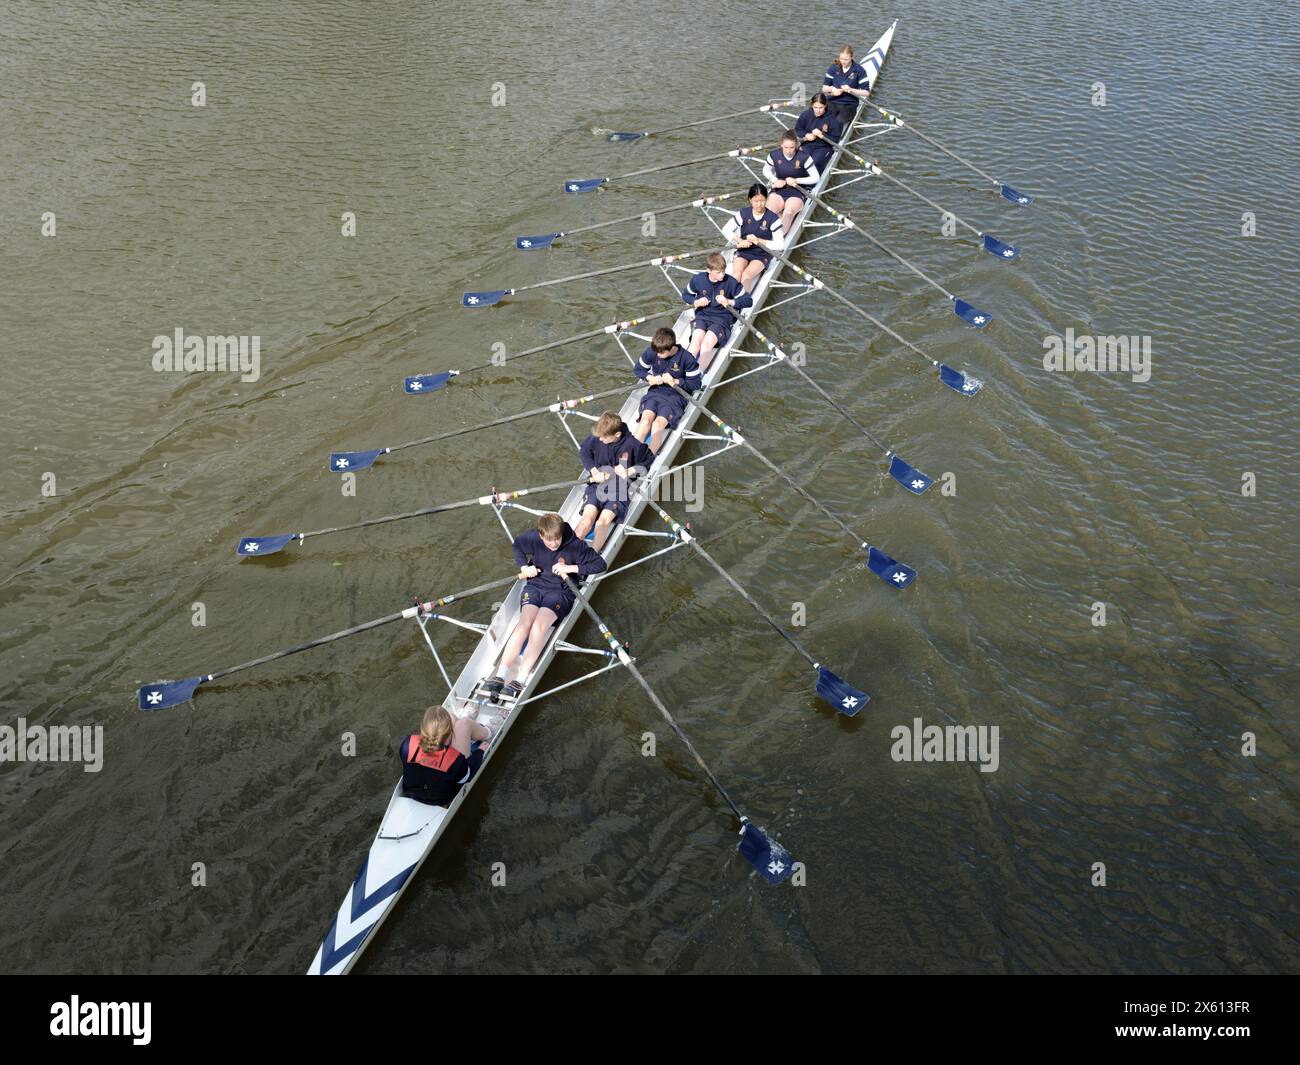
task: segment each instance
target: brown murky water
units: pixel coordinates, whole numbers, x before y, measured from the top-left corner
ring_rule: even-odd
[[[961,401],[830,299],[814,296],[773,312],[766,327],[781,343],[806,343],[810,373],[922,470],[955,475],[956,495],[912,498],[881,475],[873,452],[780,367],[719,394],[718,409],[873,539],[921,571],[916,588],[891,595],[783,484],[738,452],[710,464],[697,531],[722,562],[779,612],[807,604],[806,642],[874,695],[858,720],[834,719],[812,695],[805,669],[704,566],[681,551],[613,583],[597,602],[725,781],[808,866],[807,888],[766,889],[730,857],[727,817],[667,735],[656,760],[638,754],[657,717],[630,679],[617,673],[534,706],[358,971],[1294,971],[1297,965],[1295,382],[1283,336],[1294,311],[1295,173],[1283,6],[1041,4],[1009,25],[1005,5],[926,3],[905,10],[877,98],[1041,200],[1019,210],[919,140],[897,132],[875,143],[882,162],[910,183],[1025,251],[1012,266],[940,237],[931,209],[876,181],[845,190],[835,204],[998,321],[975,334],[913,277],[850,235],[819,244],[800,260],[938,358],[973,370],[989,385],[977,400]],[[501,530],[479,511],[326,539],[261,566],[232,558],[240,534],[310,529],[572,474],[568,440],[554,424],[528,424],[391,459],[344,498],[324,462],[331,449],[388,445],[619,382],[622,358],[611,344],[562,349],[423,400],[401,394],[403,374],[451,368],[600,325],[662,298],[654,273],[547,291],[487,313],[460,309],[461,290],[518,284],[701,245],[702,219],[678,212],[651,242],[623,229],[521,257],[511,239],[674,202],[736,182],[734,164],[665,173],[591,198],[563,197],[560,182],[724,149],[768,130],[756,119],[621,147],[590,136],[591,126],[643,128],[741,108],[817,75],[842,39],[867,47],[894,14],[809,8],[806,42],[753,41],[751,63],[706,25],[659,48],[690,7],[643,5],[298,5],[101,5],[51,14],[8,2],[0,63],[3,376],[0,723],[103,725],[103,772],[62,764],[0,766],[5,886],[0,946],[6,971],[303,971],[368,845],[396,773],[390,747],[441,683],[415,632],[382,630],[215,685],[188,707],[146,716],[133,707],[136,683],[217,668],[497,575],[508,561]],[[890,730],[917,718],[1000,727],[1000,768],[894,762]],[[153,372],[151,340],[174,331],[261,336],[261,379]],[[1043,339],[1064,332],[1151,336],[1152,378],[1043,371]],[[459,663],[473,638],[448,631],[439,644]],[[488,886],[492,862],[510,870],[506,888]]]

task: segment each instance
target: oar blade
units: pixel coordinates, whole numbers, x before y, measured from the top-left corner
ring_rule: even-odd
[[[330,471],[341,473],[358,471],[370,468],[378,457],[386,453],[386,448],[370,450],[347,452],[336,452],[331,454],[329,464]]]
[[[462,297],[462,306],[472,308],[495,305],[501,301],[505,296],[509,294],[509,290],[494,290],[478,292],[465,292]]]
[[[430,374],[422,374],[409,376],[404,379],[404,391],[408,394],[420,394],[438,391],[445,387],[449,380],[455,375],[449,371]]]
[[[871,546],[868,552],[868,568],[887,584],[898,589],[906,588],[915,581],[917,574],[916,570],[894,559],[878,548]]]
[[[532,250],[550,247],[562,234],[556,231],[555,233],[516,237],[515,246],[518,250]]]
[[[818,695],[845,716],[855,716],[870,701],[870,695],[856,688],[826,668],[819,666],[816,690]]]
[[[180,680],[157,682],[142,686],[138,690],[138,706],[141,711],[153,711],[168,708],[189,701],[197,687],[207,678],[203,677],[194,677]]]
[[[985,250],[990,254],[1004,260],[1013,260],[1019,257],[1019,249],[988,234],[983,234],[982,243]]]
[[[794,859],[788,851],[759,828],[746,821],[742,826],[739,852],[763,879],[771,884],[779,884],[790,878],[793,873]]]
[[[992,319],[992,315],[977,308],[968,302],[957,297],[954,301],[954,311],[957,316],[969,324],[977,328],[984,328]]]
[[[296,538],[295,533],[260,537],[245,537],[240,540],[237,549],[237,555],[241,557],[259,557],[277,553]]]
[[[909,491],[918,495],[922,494],[933,484],[933,479],[909,464],[898,455],[892,457],[889,469],[889,475]]]
[[[600,177],[589,179],[576,179],[566,182],[564,186],[564,192],[578,194],[596,190],[609,181],[608,177]]]
[[[613,142],[627,142],[639,140],[647,136],[648,132],[636,132],[614,131],[607,134],[607,140]]]
[[[1006,184],[1001,184],[1000,189],[1001,195],[1009,201],[1018,205],[1025,206],[1031,205],[1034,201],[1032,196],[1020,192]]]
[[[983,386],[980,380],[950,367],[945,364],[940,364],[939,375],[942,382],[954,390],[965,396],[974,396],[981,390]]]

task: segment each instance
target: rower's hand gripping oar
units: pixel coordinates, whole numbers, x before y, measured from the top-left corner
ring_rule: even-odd
[[[799,642],[795,637],[775,621],[739,583],[713,557],[686,528],[673,519],[646,491],[646,500],[679,539],[691,546],[755,611],[781,637],[817,672],[816,693],[844,716],[856,716],[871,698],[867,693],[853,686],[819,663]]]
[[[510,576],[409,607],[405,609],[244,663],[207,674],[179,680],[160,681],[141,686],[138,690],[138,708],[144,711],[160,710],[178,705],[189,700],[200,685],[235,673],[401,620],[414,618],[462,599],[511,584],[518,580],[518,574],[512,572]]]
[[[649,131],[635,132],[611,131],[597,128],[592,131],[596,136],[603,136],[611,142],[630,142],[665,133],[706,125],[753,114],[772,112],[794,105],[795,100],[782,100],[721,116],[693,121],[674,126]]]
[[[562,399],[546,406],[499,418],[471,426],[447,431],[389,447],[360,451],[331,453],[329,464],[330,471],[338,473],[347,473],[370,468],[379,457],[393,452],[446,440],[470,433],[511,423],[548,413],[559,413],[566,410],[571,410],[598,400],[626,394],[628,390],[626,385],[593,394],[567,399]]]
[[[733,427],[721,419],[677,384],[668,386],[717,426],[727,438],[744,447],[769,469],[780,477],[803,498],[814,506],[855,542],[859,548],[866,551],[868,568],[887,584],[899,589],[911,586],[917,575],[917,570],[898,561],[862,538],[840,518],[814,497],[798,482],[769,459]]]
[[[794,861],[789,852],[750,821],[733,800],[712,770],[704,761],[689,738],[643,676],[622,644],[612,633],[569,577],[565,575],[564,580],[575,600],[598,628],[602,637],[620,661],[628,670],[690,753],[699,767],[741,823],[739,851],[749,864],[769,883],[780,884],[792,875]]]
[[[935,360],[881,321],[827,285],[820,279],[794,263],[787,261],[786,266],[805,279],[809,286],[827,293],[922,358],[938,371],[939,379],[946,385],[963,396],[974,396],[981,391],[983,384],[981,380]]]
[[[615,176],[586,179],[574,179],[566,182],[563,189],[567,193],[585,193],[622,180],[727,158],[742,158],[775,148],[775,144],[760,144],[747,147],[743,146],[729,151],[643,169]]]
[[[301,542],[308,538],[375,526],[416,517],[427,516],[475,506],[487,506],[538,493],[570,488],[588,483],[584,478],[500,493],[495,490],[490,494],[465,500],[431,506],[408,512],[368,519],[342,526],[300,533],[245,537],[240,539],[236,554],[242,558],[262,557],[276,553],[295,540]]]
[[[504,297],[522,292],[648,267],[657,267],[726,250],[726,247],[703,249],[615,266],[503,290],[494,290],[463,293],[462,306],[471,308],[492,306],[500,302]]]
[[[1003,198],[1018,205],[1025,206],[1033,204],[1033,197],[1018,191],[980,168],[924,133],[915,126],[905,121],[902,116],[880,107],[869,100],[863,100],[865,104],[876,111],[896,126],[907,129],[980,176],[997,186]]]
[[[933,484],[933,479],[908,463],[894,451],[883,443],[839,403],[777,345],[749,321],[749,332],[762,343],[773,357],[787,365],[806,381],[809,385],[831,405],[833,409],[849,422],[890,460],[888,474],[911,493],[921,495]]]

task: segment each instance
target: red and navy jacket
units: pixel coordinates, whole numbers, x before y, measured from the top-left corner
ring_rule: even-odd
[[[433,753],[424,752],[420,746],[420,735],[414,732],[399,744],[398,751],[403,763],[402,789],[406,796],[429,804],[445,806],[454,799],[468,770],[468,761],[460,751],[450,746]]]

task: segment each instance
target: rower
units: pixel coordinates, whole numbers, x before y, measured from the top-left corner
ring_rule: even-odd
[[[580,540],[584,540],[594,527],[593,549],[600,552],[614,524],[626,517],[631,482],[648,471],[654,460],[654,454],[624,422],[618,413],[606,410],[597,420],[592,432],[580,446],[584,467],[590,481],[586,489],[581,515],[573,534]]]
[[[853,48],[846,44],[841,48],[836,61],[828,70],[824,78],[823,92],[829,97],[831,107],[845,130],[849,128],[859,106],[859,100],[867,98],[871,87],[868,75],[862,65],[855,62]]]
[[[453,717],[443,706],[433,705],[424,710],[420,731],[409,735],[399,744],[398,751],[403,764],[402,791],[405,796],[430,805],[448,806],[463,785],[471,779],[482,763],[487,742],[493,737],[490,729],[467,717]]]
[[[804,206],[807,194],[818,182],[821,173],[808,151],[799,146],[799,139],[792,130],[787,130],[781,137],[779,146],[770,153],[763,167],[762,176],[771,188],[768,205],[774,212],[781,214],[784,231],[789,234],[795,219]]]
[[[557,512],[540,515],[535,527],[515,537],[512,544],[514,557],[520,568],[520,578],[527,581],[521,600],[518,621],[507,643],[496,674],[482,688],[495,703],[501,694],[516,700],[523,689],[523,681],[536,663],[549,639],[551,628],[569,614],[575,601],[565,576],[581,578],[607,570],[607,561],[584,541],[576,537],[572,529]],[[505,681],[522,652],[515,680]]]
[[[760,183],[754,183],[747,192],[750,207],[737,210],[723,228],[723,233],[737,249],[729,269],[730,275],[741,282],[746,291],[751,291],[758,278],[771,262],[772,254],[784,249],[784,230],[780,215],[767,208],[767,188]]]
[[[830,107],[827,94],[820,92],[812,97],[809,108],[802,112],[797,121],[794,129],[802,144],[816,164],[820,172],[825,173],[835,149],[831,142],[840,142],[843,132],[843,125]]]
[[[647,443],[652,454],[657,454],[668,432],[676,427],[686,407],[686,400],[673,389],[674,385],[689,393],[697,391],[702,383],[702,370],[694,355],[679,345],[672,329],[660,328],[654,333],[650,346],[642,354],[635,367],[635,375],[650,385],[640,405],[636,439]],[[711,263],[715,257],[723,264],[717,271],[720,275],[726,262],[719,253],[709,257]],[[734,279],[722,276],[744,296],[743,290]]]
[[[695,274],[682,292],[683,301],[695,308],[689,352],[698,359],[701,373],[707,371],[715,349],[726,344],[734,317],[731,311],[739,311],[752,306],[753,300],[742,284],[727,273],[726,259],[721,253],[715,252],[706,257],[706,270]]]

